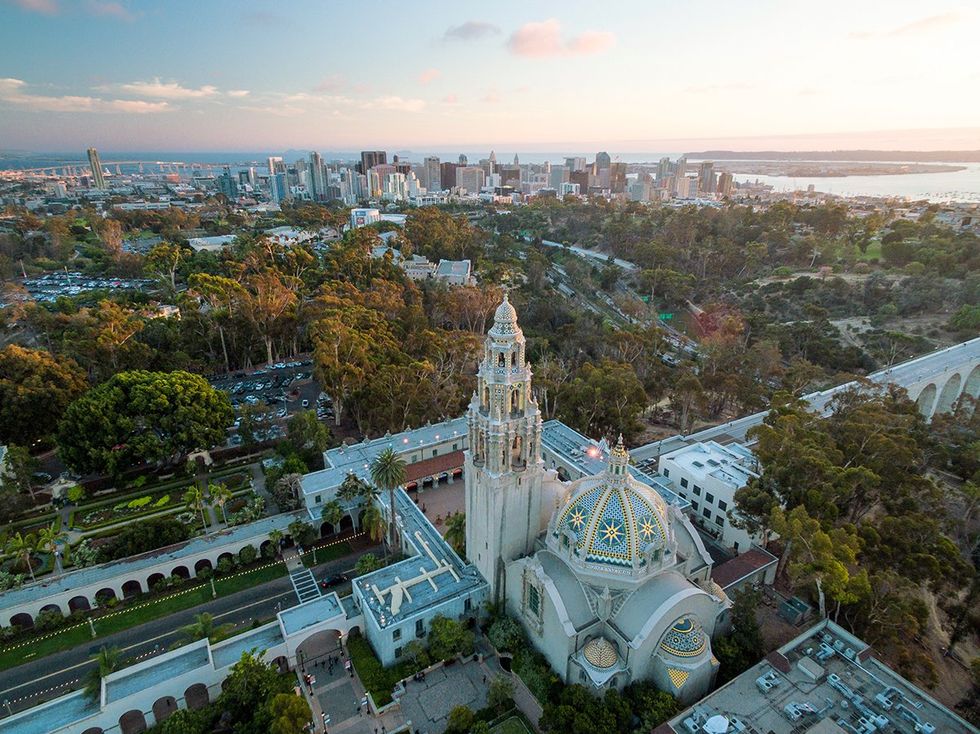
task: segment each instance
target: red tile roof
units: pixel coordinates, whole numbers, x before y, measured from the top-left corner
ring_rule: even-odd
[[[750,550],[713,568],[712,573],[712,579],[724,590],[730,585],[744,578],[748,575],[778,561],[771,554],[756,548],[751,548]]]
[[[464,452],[460,450],[421,461],[407,466],[405,479],[406,483],[416,482],[431,476],[435,476],[462,467],[464,463]]]

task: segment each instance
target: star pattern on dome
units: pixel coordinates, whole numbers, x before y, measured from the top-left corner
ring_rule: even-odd
[[[573,527],[577,530],[581,529],[585,521],[585,516],[581,508],[577,508],[572,514],[569,520]]]
[[[617,542],[622,531],[619,525],[614,522],[607,522],[603,529],[603,539],[610,543],[615,543]]]
[[[656,528],[651,518],[647,517],[648,518],[642,518],[639,523],[640,533],[645,540],[649,540],[653,538]]]

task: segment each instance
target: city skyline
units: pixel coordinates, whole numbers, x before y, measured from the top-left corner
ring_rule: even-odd
[[[871,7],[831,3],[802,25],[794,8],[766,1],[732,6],[712,2],[693,7],[634,4],[614,17],[584,4],[532,7],[507,2],[479,10],[426,3],[411,9],[381,5],[354,8],[301,3],[286,6],[172,3],[168,4],[56,0],[8,0],[0,4],[0,138],[5,148],[47,151],[100,147],[108,150],[165,151],[397,148],[432,149],[583,150],[605,148],[613,152],[710,148],[759,149],[903,148],[913,150],[974,148],[980,136],[980,101],[963,93],[980,81],[980,62],[968,53],[980,18],[977,10],[953,3],[891,3],[887,17]],[[364,53],[365,33],[376,51]]]

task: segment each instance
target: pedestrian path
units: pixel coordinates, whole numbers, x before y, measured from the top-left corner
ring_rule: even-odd
[[[320,589],[312,572],[306,568],[293,571],[289,574],[293,587],[301,604],[318,598],[322,595]]]

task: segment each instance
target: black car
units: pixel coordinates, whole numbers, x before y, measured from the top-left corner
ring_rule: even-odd
[[[325,589],[333,587],[349,581],[349,577],[345,574],[338,574],[329,577],[321,581],[320,584],[321,588]]]

